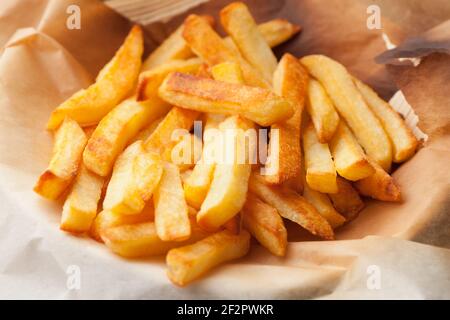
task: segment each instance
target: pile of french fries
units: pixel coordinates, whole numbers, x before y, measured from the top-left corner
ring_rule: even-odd
[[[94,84],[76,93],[54,110],[46,127],[54,133],[54,148],[50,163],[33,189],[47,199],[64,198],[60,228],[71,233],[87,233],[120,256],[132,258],[166,254],[169,280],[178,285],[186,285],[221,263],[242,257],[249,251],[251,236],[275,256],[285,256],[288,242],[284,219],[291,220],[318,237],[329,240],[334,239],[334,230],[356,218],[364,203],[361,196],[387,201],[401,201],[400,191],[390,174],[391,164],[404,162],[414,154],[419,143],[399,115],[368,86],[354,77],[339,63],[325,56],[314,55],[297,58],[287,52],[278,62],[271,49],[299,32],[300,27],[285,20],[277,19],[257,25],[245,4],[236,2],[220,10],[220,21],[229,36],[223,39],[213,28],[212,17],[191,15],[142,64],[143,38],[141,28],[134,26],[115,56],[99,73]],[[232,157],[231,161],[205,160],[220,149]],[[247,132],[270,131],[268,142],[260,136],[252,140]],[[267,161],[252,162],[262,149],[268,150]],[[201,121],[204,130],[200,136],[191,132],[196,121]],[[216,133],[233,132],[232,138],[223,142]],[[175,156],[181,149],[189,161],[178,162]]]

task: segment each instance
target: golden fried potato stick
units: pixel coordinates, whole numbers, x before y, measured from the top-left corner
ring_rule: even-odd
[[[97,123],[113,108],[122,100],[128,96],[134,88],[141,66],[141,58],[143,50],[143,37],[141,28],[135,25],[131,30],[124,42],[110,62],[104,66],[96,78],[96,82],[87,88],[77,92],[59,106],[53,111],[47,124],[47,129],[54,130],[59,126],[67,115],[76,121],[82,126],[92,125]]]
[[[138,141],[127,147],[124,151],[118,158],[114,166],[112,175],[108,186],[103,204],[103,208],[119,214],[136,214],[142,211],[157,186],[163,171],[163,165],[159,155],[145,150],[144,145],[142,141]]]
[[[183,33],[184,25],[182,24],[153,51],[145,60],[142,66],[142,71],[144,71],[152,69],[168,62],[172,60],[181,60],[190,58],[194,56],[193,52],[191,50],[183,38],[182,33]],[[211,16],[201,16],[200,18],[204,19],[207,24],[214,25],[214,18]]]
[[[164,116],[157,119],[152,122],[146,127],[144,128],[136,135],[130,140],[129,145],[139,140],[145,141],[148,139],[158,126],[163,120],[165,116]]]
[[[66,189],[70,184],[77,173],[78,167],[81,159],[82,153],[87,141],[86,135],[82,128],[76,122],[70,118],[66,117],[61,125],[55,133],[53,150],[51,159],[47,168],[40,176],[33,190],[43,197],[54,200],[58,198]]]
[[[386,170],[390,169],[392,158],[392,147],[389,139],[380,122],[368,106],[353,82],[352,76],[348,72],[343,65],[325,56],[319,55],[312,55],[301,58],[301,62],[308,70],[312,76],[319,80],[326,90],[340,114],[345,120],[368,155]]]
[[[181,25],[165,40],[155,49],[143,63],[142,70],[145,71],[154,68],[171,60],[182,59],[187,59],[195,56],[194,54],[182,36],[184,25]],[[300,31],[301,27],[290,22],[284,19],[274,19],[258,25],[258,29],[270,47],[274,47],[288,40]],[[213,20],[212,17],[206,16],[201,17],[207,19],[208,23],[212,25]],[[224,41],[229,41],[232,39],[228,37]]]
[[[304,106],[308,76],[307,72],[295,57],[289,54],[285,54],[280,61],[274,75],[273,80],[274,92],[288,100],[294,108],[294,115],[285,121],[276,123],[271,126],[271,138],[269,142],[269,148],[270,166],[272,171],[264,176],[267,182],[274,184],[280,184],[290,179],[298,179],[300,174],[301,158],[300,135],[302,114]]]
[[[231,62],[225,62],[218,64],[214,65],[211,69],[211,73],[214,79],[225,82],[239,84],[243,84],[245,80],[244,79],[241,69],[237,63]]]
[[[176,144],[171,148],[166,148],[163,154],[163,160],[176,164],[181,172],[183,172],[192,168],[193,168],[200,158],[202,150],[202,142],[200,138],[193,134],[189,133],[181,136]]]
[[[88,169],[101,176],[105,176],[109,175],[117,157],[133,137],[144,127],[165,114],[170,111],[170,106],[158,99],[149,100],[138,102],[133,97],[122,102],[104,117],[100,122],[89,139],[83,154],[83,161]]]
[[[182,241],[187,239],[190,237],[191,231],[187,204],[184,195],[180,174],[178,167],[174,164],[166,162],[164,165],[164,171],[158,186],[155,191],[153,196],[155,211],[155,221],[156,231],[159,238],[164,241]]]
[[[332,202],[334,207],[340,214],[344,215],[347,221],[348,222],[355,219],[360,211],[364,208],[365,205],[358,193],[352,186],[350,182],[338,176],[337,179],[338,189],[338,193],[328,195]]]
[[[105,179],[90,171],[82,164],[79,169],[78,173],[71,190],[65,201],[63,208],[60,226],[60,229],[66,231],[74,233],[81,233],[89,231],[97,213],[97,209]]]
[[[316,79],[310,79],[308,87],[307,109],[315,128],[318,138],[321,143],[326,143],[330,141],[334,134],[339,124],[339,116],[327,94],[321,84]]]
[[[329,145],[336,169],[340,176],[351,181],[356,181],[367,177],[373,174],[375,170],[370,163],[366,155],[345,123],[341,121],[335,134],[329,144]]]
[[[325,239],[330,240],[334,239],[334,234],[332,228],[325,218],[320,215],[313,205],[312,205],[303,197],[294,191],[289,189],[278,186],[271,186],[266,183],[264,177],[255,172],[252,172],[249,182],[249,191],[255,194],[265,202],[277,209],[277,210],[281,216],[298,224],[313,234]]]
[[[183,37],[194,52],[197,55],[210,66],[225,62],[234,62],[238,64],[242,70],[246,84],[266,88],[270,88],[270,84],[264,78],[257,69],[254,68],[234,50],[228,46],[226,42],[213,30],[211,26],[200,17],[196,15],[191,15],[184,21],[184,26]]]
[[[401,201],[401,194],[400,189],[391,176],[384,170],[378,164],[371,160],[371,163],[375,170],[375,173],[368,177],[357,181],[355,184],[355,186],[359,193],[365,196],[371,197],[378,200],[385,201],[397,202]]]
[[[250,236],[248,232],[243,229],[240,234],[234,235],[226,229],[203,239],[191,245],[170,250],[166,257],[166,261],[168,269],[167,274],[170,280],[177,285],[183,286],[193,281],[214,267],[227,261],[239,258],[247,254],[250,246]]]
[[[220,12],[220,16],[221,22],[224,28],[231,37],[245,59],[256,69],[261,73],[267,82],[271,83],[273,74],[277,66],[277,60],[271,49],[260,32],[247,6],[241,2],[234,2],[223,8]]]
[[[162,99],[172,104],[184,108],[204,112],[220,113],[232,115],[240,115],[261,125],[266,126],[287,119],[293,115],[293,109],[290,103],[285,99],[276,95],[268,90],[239,84],[228,83],[176,72],[167,76],[163,83],[159,89],[159,94]]]
[[[173,60],[152,69],[144,72],[140,74],[139,78],[139,82],[137,90],[138,94],[138,100],[157,99],[159,100],[158,93],[158,89],[161,84],[167,75],[173,72],[179,72],[191,74],[195,74],[198,70],[202,64],[201,59],[199,58],[193,58],[186,60]]]
[[[277,256],[284,256],[286,252],[287,242],[287,232],[282,219],[277,210],[273,207],[264,202],[252,193],[248,193],[246,202],[242,210],[243,222],[244,227],[257,239],[260,244],[273,254]]]
[[[367,85],[355,78],[353,78],[356,86],[368,105],[379,120],[383,126],[391,141],[393,149],[393,161],[398,163],[408,160],[414,153],[418,145],[418,141],[410,129],[398,113],[386,102],[382,99]]]
[[[336,193],[338,190],[336,180],[336,176],[337,176],[335,167],[328,145],[320,143],[312,123],[309,123],[305,128],[302,136],[304,155],[305,159],[306,179],[307,184],[314,190],[326,193]]]

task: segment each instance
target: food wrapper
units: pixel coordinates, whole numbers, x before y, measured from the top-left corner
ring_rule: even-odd
[[[450,214],[450,149],[450,98],[448,94],[450,81],[450,2],[446,0],[401,0],[397,1],[349,0],[288,0],[246,1],[258,22],[276,18],[285,18],[302,26],[302,33],[276,49],[277,56],[287,51],[297,56],[316,53],[325,54],[343,63],[354,75],[373,86],[386,100],[399,91],[401,102],[419,123],[412,122],[424,135],[421,148],[413,158],[396,169],[393,175],[401,188],[405,202],[396,204],[369,200],[358,218],[337,232],[335,241],[318,241],[295,226],[289,225],[290,241],[285,258],[272,257],[265,249],[254,243],[249,256],[217,268],[185,289],[171,285],[165,274],[164,258],[126,260],[115,255],[102,245],[84,236],[78,237],[59,231],[61,204],[40,199],[32,190],[37,177],[48,163],[52,146],[51,134],[44,129],[51,111],[74,92],[88,85],[120,45],[133,21],[145,24],[147,53],[165,38],[190,12],[217,15],[220,9],[231,1],[213,0],[208,2],[195,0],[171,1],[146,1],[146,7],[134,8],[114,0],[106,3],[88,0],[44,0],[22,1],[2,0],[0,6],[0,206],[0,298],[76,298],[169,299],[258,298],[277,299],[324,298],[345,299],[411,298],[415,299],[450,298]],[[79,7],[80,29],[69,29],[67,20],[77,9],[72,6]],[[376,10],[380,13],[380,24],[375,28],[367,21]],[[412,63],[410,59],[420,59],[420,64]]]

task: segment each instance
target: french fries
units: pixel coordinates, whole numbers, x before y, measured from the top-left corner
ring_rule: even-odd
[[[371,197],[378,200],[385,201],[397,202],[401,201],[401,193],[399,188],[392,177],[385,171],[376,162],[370,161],[375,170],[375,173],[367,177],[356,182],[355,185],[356,188],[360,194]]]
[[[219,113],[234,115],[238,114],[263,126],[265,126],[290,118],[293,113],[293,109],[290,103],[286,100],[265,89],[213,80],[175,72],[167,76],[163,83],[159,88],[159,94],[162,99],[176,106],[197,111]]]
[[[317,80],[311,79],[308,85],[308,95],[306,106],[316,131],[320,143],[326,143],[330,141],[338,127],[339,121],[339,116],[327,94],[322,86]]]
[[[356,218],[359,213],[365,206],[357,191],[352,187],[351,183],[344,179],[338,176],[337,179],[338,189],[337,193],[328,195],[337,211],[345,217],[348,222]]]
[[[207,230],[216,230],[240,211],[245,203],[248,185],[248,181],[251,170],[251,165],[248,161],[255,150],[246,150],[246,130],[254,127],[249,121],[236,116],[232,116],[219,125],[221,131],[231,130],[232,134],[232,143],[230,153],[234,151],[234,158],[230,164],[225,161],[216,164],[212,181],[209,190],[197,216],[197,221],[199,225]]]
[[[103,178],[91,172],[83,165],[81,165],[77,176],[70,192],[64,203],[60,225],[60,229],[66,231],[74,233],[81,233],[89,231],[93,221],[97,213],[97,208],[105,178]]]
[[[364,99],[375,115],[380,121],[383,127],[390,139],[393,149],[393,162],[403,162],[409,159],[414,153],[417,147],[418,142],[414,135],[398,113],[392,109],[390,105],[382,99],[368,86],[356,78],[352,78],[355,84]]]
[[[277,60],[275,56],[259,30],[255,22],[246,5],[240,2],[234,2],[222,9],[220,13],[221,22],[227,32],[234,41],[245,59],[250,62],[251,65],[261,73],[267,82],[271,83],[272,79],[272,75],[277,66]]]
[[[177,285],[183,286],[191,282],[214,267],[227,261],[239,258],[247,254],[250,244],[250,234],[243,229],[240,234],[235,235],[226,230],[212,235],[194,244],[183,247],[170,250],[166,258],[167,268],[168,266],[167,274],[170,280]]]
[[[33,190],[43,197],[54,200],[60,197],[60,196],[70,184],[75,176],[76,176],[82,153],[87,141],[86,134],[76,122],[70,118],[65,118],[63,122],[55,134],[54,141],[54,145],[52,153],[52,157],[47,168],[39,178]]]
[[[211,72],[214,79],[217,80],[227,82],[229,83],[242,84],[244,83],[244,79],[240,68],[237,63],[229,62],[225,62],[216,65],[211,68]]]
[[[312,55],[301,58],[301,62],[315,78],[319,80],[326,90],[338,111],[345,120],[368,155],[389,172],[392,159],[392,148],[389,139],[380,122],[368,106],[354,84],[351,76],[344,66],[329,58],[321,55]]]
[[[108,186],[103,204],[103,208],[119,214],[136,214],[142,211],[146,203],[150,198],[154,190],[157,186],[161,177],[163,169],[162,162],[158,154],[144,150],[144,145],[142,141],[138,141],[125,149],[123,153],[119,156],[114,166],[113,172]]]
[[[266,181],[273,184],[280,184],[291,179],[299,178],[301,162],[300,131],[301,122],[305,99],[306,89],[308,81],[308,74],[295,57],[289,54],[285,54],[280,61],[276,70],[275,70],[273,83],[275,93],[287,99],[294,108],[294,113],[292,117],[282,122],[271,125],[271,138],[269,142],[270,169],[274,171],[265,175]],[[274,134],[277,130],[277,135]]]
[[[191,233],[190,222],[188,216],[188,208],[184,196],[180,174],[178,167],[176,165],[169,163],[164,163],[164,171],[153,196],[155,209],[155,221],[156,231],[159,238],[164,241],[180,241],[188,239]]]
[[[345,123],[341,121],[336,132],[329,145],[336,169],[339,175],[350,181],[356,181],[367,177],[374,173],[375,171],[364,152]]]
[[[128,96],[134,87],[141,67],[141,58],[143,51],[143,36],[141,28],[135,25],[131,30],[124,42],[110,62],[99,72],[95,83],[88,87],[77,92],[59,106],[53,111],[47,124],[47,129],[55,131],[67,115],[83,126],[92,125],[97,123],[114,107],[123,99]]]
[[[233,49],[213,30],[211,26],[200,17],[196,15],[191,15],[184,21],[184,26],[183,37],[191,48],[193,52],[205,61],[210,66],[225,62],[234,62],[239,64],[244,76],[246,84],[265,88],[269,88],[270,84],[266,81],[264,79],[260,73],[255,69]]]
[[[90,170],[101,176],[105,176],[109,175],[117,157],[123,150],[129,141],[144,127],[168,112],[170,107],[164,103],[157,100],[151,100],[139,102],[131,98],[122,102],[103,118],[98,125],[89,139],[83,154],[83,162]]]
[[[191,169],[197,162],[201,156],[202,144],[201,138],[200,138],[193,134],[185,134],[180,137],[178,141],[173,148],[166,148],[166,149],[163,155],[163,159],[169,162],[173,163],[177,165],[181,172]]]
[[[336,180],[336,171],[328,145],[320,143],[315,132],[314,128],[310,122],[306,127],[303,133],[303,146],[305,157],[306,181],[309,186],[314,190],[326,193],[336,193],[338,190]]]
[[[300,31],[301,27],[297,25],[293,24],[288,21],[284,19],[275,19],[258,25],[258,29],[261,34],[267,43],[271,48],[275,47],[284,42],[288,40]]]
[[[301,196],[295,192],[286,188],[271,186],[265,183],[265,178],[254,172],[253,172],[250,178],[249,185],[249,191],[255,194],[265,202],[277,209],[281,216],[298,224],[313,234],[325,239],[330,240],[334,238],[334,234],[332,228],[325,218],[321,216],[315,208]]]
[[[287,242],[287,232],[282,219],[277,210],[271,206],[265,203],[252,193],[249,193],[244,206],[242,210],[243,222],[244,227],[258,240],[258,242],[273,254],[277,256],[284,256],[286,252]]]

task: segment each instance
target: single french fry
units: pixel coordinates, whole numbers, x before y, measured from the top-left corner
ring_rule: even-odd
[[[314,128],[311,123],[305,127],[303,134],[303,146],[305,157],[306,181],[309,186],[314,190],[326,193],[335,193],[338,191],[337,187],[336,178],[337,174],[329,148],[327,144],[323,144],[319,142]]]
[[[376,116],[380,121],[391,141],[393,149],[393,162],[403,162],[409,159],[414,153],[418,145],[418,141],[410,129],[398,113],[386,102],[382,99],[367,85],[355,78],[353,78],[356,86],[366,102]]]
[[[84,165],[81,165],[71,190],[65,201],[63,208],[60,226],[60,229],[66,231],[74,233],[81,233],[89,231],[97,213],[98,202],[99,202],[104,181],[103,177],[99,176],[94,173],[89,171]]]
[[[375,173],[371,175],[366,178],[359,180],[354,184],[359,193],[365,196],[368,196],[378,200],[385,201],[397,202],[401,201],[401,194],[400,189],[397,185],[392,177],[376,163],[370,159],[371,165],[375,168]]]
[[[210,188],[197,216],[197,221],[199,225],[207,230],[216,230],[222,225],[238,213],[242,208],[245,202],[251,168],[249,161],[255,151],[253,146],[246,146],[246,130],[253,128],[253,124],[246,120],[237,116],[232,116],[221,123],[219,127],[224,133],[228,130],[233,134],[232,145],[227,146],[233,150],[227,150],[235,156],[230,163],[226,160],[216,164],[213,177]]]
[[[277,60],[271,49],[260,32],[247,6],[241,2],[234,2],[223,8],[220,12],[221,23],[227,32],[231,37],[239,49],[244,58],[256,69],[261,73],[267,82],[271,83],[273,73],[277,66]]]
[[[392,147],[387,135],[378,119],[367,105],[360,93],[353,82],[352,76],[347,71],[344,66],[329,58],[321,55],[312,55],[301,58],[301,62],[315,78],[319,80],[326,90],[334,104],[340,114],[346,121],[367,154],[386,170],[390,169],[392,158]]]
[[[67,115],[83,126],[91,125],[97,123],[113,108],[122,100],[129,95],[135,85],[141,66],[141,58],[143,51],[143,36],[141,28],[135,25],[131,30],[124,42],[110,62],[104,66],[96,78],[96,82],[87,88],[77,92],[59,106],[53,111],[47,124],[47,129],[54,130],[59,126]]]
[[[159,100],[150,100],[138,102],[133,98],[125,100],[116,107],[102,119],[89,139],[83,154],[83,161],[88,169],[101,176],[105,176],[109,175],[117,157],[123,150],[130,140],[134,136],[144,127],[159,117],[165,114],[170,110],[170,106]]]
[[[113,172],[108,186],[103,204],[103,208],[121,214],[136,214],[140,212],[144,209],[145,203],[149,200],[161,177],[163,169],[160,157],[156,153],[145,151],[143,141],[139,141],[127,147],[124,151],[118,158],[114,166]]]
[[[287,242],[287,232],[282,219],[277,210],[273,207],[264,202],[252,193],[249,193],[245,204],[242,210],[243,220],[243,225],[258,241],[258,242],[273,254],[277,256],[284,256],[286,252]]]
[[[200,58],[192,58],[187,60],[176,60],[170,61],[153,69],[144,72],[140,74],[139,78],[139,82],[137,90],[138,94],[138,100],[145,100],[149,99],[154,100],[159,100],[158,93],[158,89],[161,84],[167,75],[173,72],[179,72],[191,74],[195,74],[198,70],[202,63]]]
[[[182,24],[153,51],[145,60],[142,66],[142,70],[144,71],[152,69],[168,62],[172,60],[181,60],[190,58],[194,56],[191,50],[183,38],[182,33],[183,33],[184,25]],[[205,20],[206,23],[213,25],[214,21],[213,17],[209,16],[201,16],[201,18]],[[283,31],[278,31],[277,33],[281,34]],[[288,28],[288,26],[284,26],[284,28]],[[273,30],[271,33],[274,34]]]
[[[334,194],[328,194],[328,195],[332,202],[335,209],[346,218],[347,222],[354,220],[365,205],[358,193],[352,186],[350,182],[338,176],[337,179],[338,188],[338,192]]]
[[[288,21],[284,19],[274,19],[267,22],[258,25],[258,29],[267,43],[271,48],[275,47],[284,42],[288,40],[300,31],[301,27],[297,25],[293,24]]]
[[[170,162],[176,164],[181,172],[188,170],[194,167],[197,162],[200,158],[202,149],[202,143],[201,138],[193,134],[188,133],[180,137],[178,142],[171,148],[166,148],[166,149],[163,155],[163,159]]]
[[[180,174],[178,167],[176,165],[166,162],[164,165],[164,170],[159,185],[156,189],[153,197],[155,209],[155,224],[157,233],[160,239],[164,241],[180,241],[188,239],[191,232],[189,219],[188,216],[188,208],[184,196]]]
[[[194,53],[196,54],[210,66],[225,62],[233,62],[238,63],[243,73],[246,84],[266,88],[270,88],[270,84],[264,80],[264,77],[233,49],[229,47],[225,41],[215,32],[211,26],[200,17],[196,15],[191,15],[184,21],[184,27],[183,36],[185,40],[191,48]]]
[[[286,100],[265,89],[213,80],[175,72],[167,76],[163,83],[159,89],[159,94],[162,99],[172,104],[184,108],[204,112],[220,113],[232,115],[238,114],[263,126],[266,126],[287,119],[293,115],[293,109],[290,103]]]
[[[133,137],[129,143],[129,145],[139,140],[146,141],[151,135],[162,121],[164,118],[164,116],[157,119],[152,122],[146,127],[139,132],[135,137]]]
[[[154,211],[153,202],[149,201],[144,208],[143,211],[137,214],[118,214],[113,212],[109,210],[103,210],[96,216],[94,221],[89,232],[90,236],[94,239],[99,242],[103,242],[102,237],[102,233],[109,228],[117,227],[118,226],[134,224],[146,222],[150,222],[154,220]]]
[[[333,229],[335,229],[345,223],[346,219],[340,214],[336,211],[327,195],[319,192],[312,189],[306,184],[304,187],[303,196],[306,200],[310,202],[317,210],[329,223]]]
[[[168,269],[167,274],[170,280],[174,283],[181,286],[188,284],[214,267],[227,261],[239,258],[247,254],[250,244],[250,234],[243,229],[240,234],[235,235],[225,230],[205,238],[194,244],[170,250],[166,257],[166,261]]]
[[[341,121],[335,134],[329,144],[330,150],[333,157],[336,170],[339,174],[341,176],[350,181],[356,181],[367,177],[374,173],[375,171],[364,152],[347,126],[343,121]]]
[[[271,126],[271,138],[269,142],[270,168],[271,172],[267,172],[265,176],[267,182],[274,184],[280,184],[291,179],[299,179],[301,160],[300,131],[302,114],[304,106],[308,76],[307,72],[295,57],[289,54],[285,54],[280,61],[273,77],[274,92],[288,100],[294,108],[294,113],[292,117],[282,122],[276,123]]]
[[[318,138],[321,143],[326,143],[330,141],[334,134],[339,124],[339,116],[325,90],[317,80],[311,79],[308,85],[308,90],[307,109],[315,128]]]
[[[225,82],[239,84],[243,84],[244,80],[243,75],[240,68],[238,64],[233,62],[226,62],[214,65],[211,69],[211,72],[214,79]]]
[[[77,173],[78,167],[81,159],[82,153],[87,141],[86,135],[82,128],[75,121],[70,118],[65,119],[55,134],[52,155],[51,159],[47,168],[39,178],[33,190],[43,197],[54,200],[58,198],[66,189],[70,184]]]
[[[330,240],[334,238],[334,234],[332,228],[325,218],[320,215],[313,205],[310,204],[306,199],[290,189],[277,186],[273,186],[266,184],[264,177],[253,171],[249,181],[249,191],[255,194],[265,202],[275,208],[281,216],[298,224],[313,234],[325,239]]]

